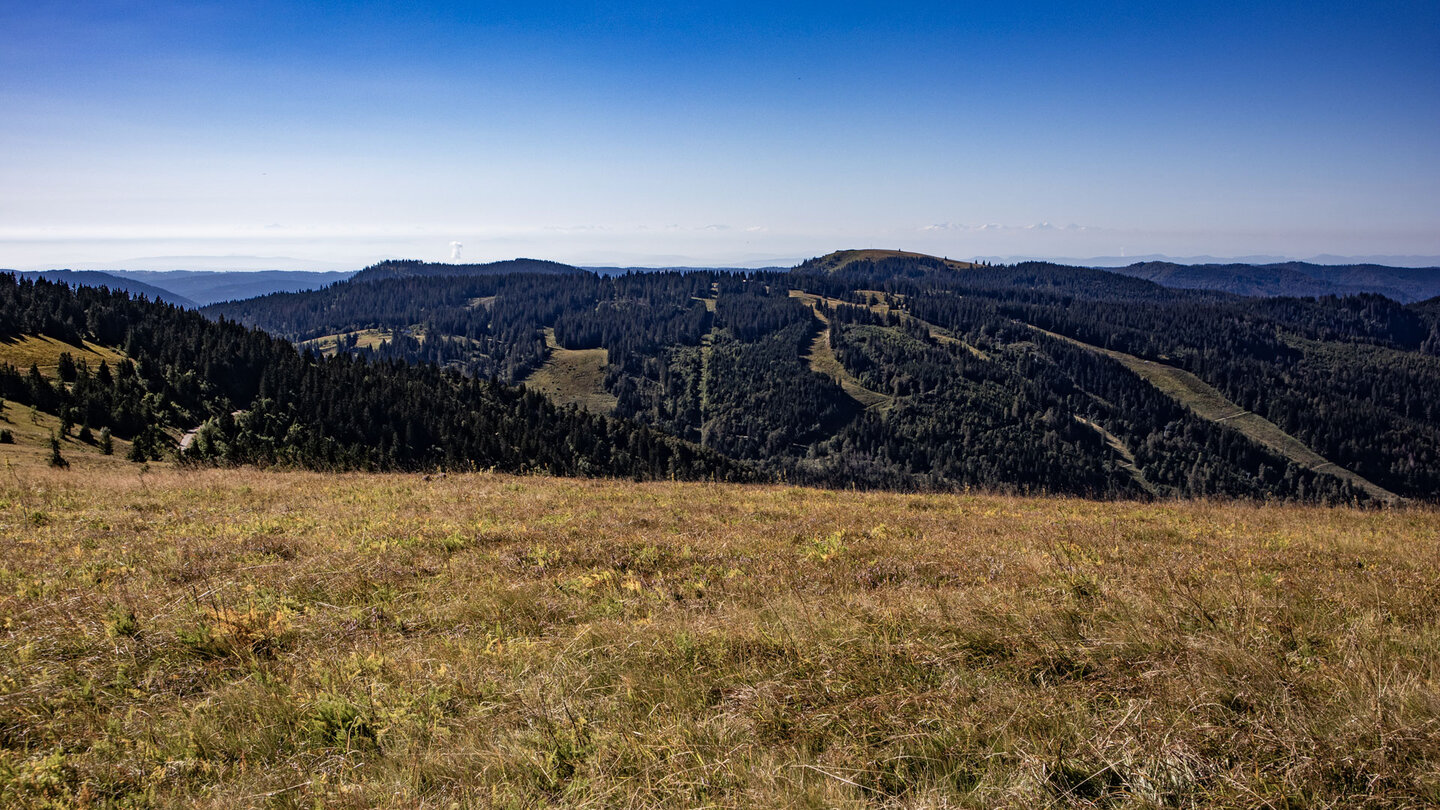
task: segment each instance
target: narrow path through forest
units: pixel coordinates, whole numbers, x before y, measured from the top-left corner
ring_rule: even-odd
[[[1160,490],[1145,475],[1142,469],[1137,465],[1135,456],[1119,437],[1115,435],[1098,423],[1076,414],[1073,419],[1098,433],[1107,444],[1121,456],[1123,460],[1119,466],[1130,474],[1142,488],[1152,495],[1161,495]]]

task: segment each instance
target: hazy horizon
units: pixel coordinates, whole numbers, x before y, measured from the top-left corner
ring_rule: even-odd
[[[302,272],[331,274],[355,272],[367,266],[390,260],[411,260],[414,256],[386,256],[355,264],[343,262],[299,259],[291,257],[233,255],[216,255],[140,257],[119,260],[63,264],[42,263],[25,266],[10,266],[0,263],[0,271],[39,272],[56,271],[142,273]],[[1258,265],[1298,262],[1326,265],[1366,264],[1411,269],[1440,269],[1440,256],[1390,255],[1338,256],[1333,255],[1301,256],[1250,255],[1244,256],[1171,256],[1167,254],[1148,254],[1136,256],[1040,256],[1019,254],[1004,256],[948,256],[954,258],[1000,264],[1033,261],[1091,267],[1121,267],[1142,262],[1157,261],[1191,265],[1240,263]],[[618,261],[564,262],[581,268],[614,269],[733,268],[741,269],[788,268],[825,253],[806,256],[740,258],[727,262],[707,262],[698,257],[641,255]],[[427,261],[473,264],[521,258],[557,260],[543,255],[517,256],[480,259],[440,259]]]
[[[0,9],[0,95],[10,124],[0,132],[0,267],[81,267],[145,257],[273,256],[329,269],[356,268],[388,257],[474,261],[530,256],[587,265],[748,264],[854,247],[898,248],[946,256],[1437,256],[1440,248],[1440,6],[1430,3],[1263,5],[1218,3],[1140,9],[1118,4],[803,4],[737,4],[697,11],[633,4],[434,4],[403,10],[372,4],[41,3]]]

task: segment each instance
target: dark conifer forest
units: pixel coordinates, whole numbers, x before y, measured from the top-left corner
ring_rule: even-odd
[[[283,339],[233,323],[212,321],[193,311],[129,297],[121,292],[0,276],[0,341],[38,334],[79,346],[85,340],[122,349],[126,358],[114,368],[103,362],[93,369],[62,354],[59,381],[52,382],[35,370],[0,364],[0,389],[5,399],[61,415],[62,420],[133,441],[135,461],[157,459],[178,453],[173,428],[195,431],[180,459],[198,463],[248,463],[342,470],[496,469],[560,474],[746,480],[750,471],[723,457],[632,422],[558,407],[538,394],[492,380],[469,377],[435,364],[360,357],[343,352],[327,357],[299,350]]]
[[[340,469],[503,468],[585,475],[785,480],[826,486],[1057,493],[1106,498],[1233,497],[1342,503],[1440,497],[1440,312],[1436,299],[1406,305],[1378,295],[1269,298],[1177,289],[1106,271],[1038,263],[974,267],[931,257],[878,253],[821,257],[787,272],[672,271],[605,276],[529,259],[483,266],[387,262],[323,289],[212,305],[198,313],[98,290],[3,279],[0,333],[91,340],[121,350],[127,359],[119,368],[76,366],[55,384],[25,368],[0,368],[4,397],[70,414],[71,421],[137,441],[146,457],[171,453],[177,431],[196,431],[183,455],[196,462],[283,464]],[[604,349],[603,388],[615,406],[606,415],[555,404],[522,386],[566,351]],[[1210,401],[1198,404],[1164,380],[1166,373],[1196,380]],[[1314,453],[1297,455],[1235,420],[1243,417]]]

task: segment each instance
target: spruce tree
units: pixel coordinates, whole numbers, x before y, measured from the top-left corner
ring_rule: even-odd
[[[141,431],[135,435],[129,452],[127,455],[127,459],[134,462],[143,462],[148,461],[148,455],[146,447],[148,438],[148,428]]]
[[[60,378],[63,382],[75,382],[77,375],[77,368],[72,355],[68,352],[62,352],[59,357],[57,371]]]
[[[57,434],[52,431],[50,439],[51,457],[49,463],[51,467],[63,469],[68,468],[69,464],[67,460],[63,458],[61,451],[60,440]]]

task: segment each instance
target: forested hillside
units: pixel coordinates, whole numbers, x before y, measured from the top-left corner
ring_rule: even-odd
[[[1393,267],[1369,264],[1324,265],[1305,262],[1289,262],[1259,265],[1239,263],[1217,264],[1184,264],[1156,261],[1138,263],[1114,269],[1116,273],[1150,280],[1169,287],[1218,290],[1249,296],[1305,296],[1381,294],[1403,303],[1440,295],[1440,267],[1417,268]]]
[[[1432,302],[1406,306],[1379,296],[1253,299],[1220,292],[1178,290],[1107,271],[1034,263],[992,267],[886,251],[851,251],[809,261],[789,272],[663,272],[605,277],[581,273],[474,273],[377,279],[211,307],[205,313],[355,356],[439,365],[473,378],[520,382],[549,361],[545,329],[563,349],[605,349],[605,389],[616,398],[615,413],[786,479],[827,485],[1070,493],[1100,497],[1228,496],[1349,502],[1402,497],[1435,500],[1440,492],[1440,412],[1429,392],[1440,389],[1440,319]],[[1166,374],[1193,381],[1189,391],[1165,382]]]
[[[506,261],[478,264],[460,264],[425,262],[414,260],[389,260],[364,268],[351,278],[363,282],[390,278],[467,276],[476,275],[498,275],[514,273],[545,274],[576,274],[584,272],[572,266],[550,261],[529,259],[517,259]]]
[[[48,280],[78,286],[107,287],[111,289],[124,291],[134,296],[143,295],[154,300],[186,307],[200,306],[196,301],[167,289],[110,273],[95,271],[52,270],[38,272],[18,273],[21,278],[44,278]]]
[[[106,273],[126,279],[141,281],[194,301],[196,306],[255,297],[276,292],[296,292],[320,288],[354,276],[354,271],[217,270],[164,270],[160,271],[114,270]]]
[[[540,395],[488,379],[468,377],[436,365],[370,359],[342,353],[327,357],[300,351],[282,339],[231,323],[216,323],[192,311],[128,297],[124,293],[0,276],[0,341],[14,344],[37,335],[81,347],[86,340],[123,351],[121,361],[94,366],[62,353],[54,380],[38,370],[0,362],[0,394],[6,400],[60,416],[67,441],[72,427],[82,442],[98,431],[133,441],[131,452],[136,462],[172,456],[179,431],[194,431],[179,458],[192,462],[281,464],[326,469],[493,469],[644,478],[749,478],[749,470],[723,457],[631,422],[558,407]]]

